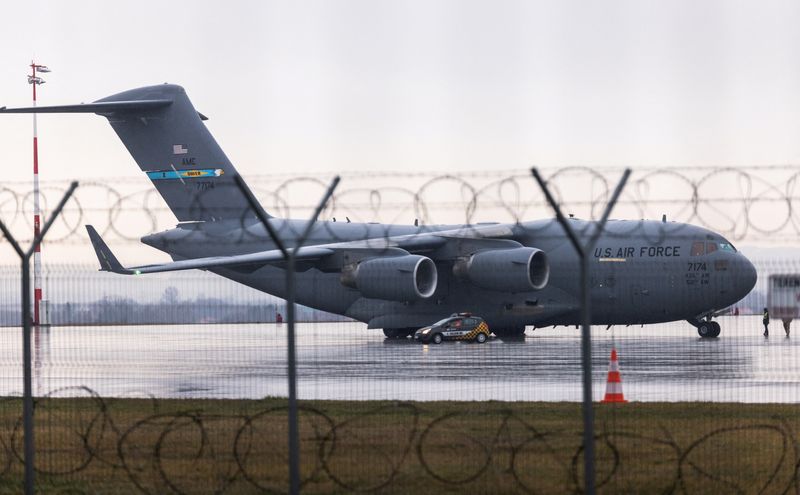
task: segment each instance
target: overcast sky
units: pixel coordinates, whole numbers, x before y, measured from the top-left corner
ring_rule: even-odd
[[[32,57],[54,69],[41,89],[40,104],[87,102],[130,88],[169,81],[184,86],[196,107],[212,119],[206,123],[242,174],[379,170],[428,170],[443,171],[526,168],[532,165],[736,165],[800,163],[800,1],[674,1],[535,2],[403,1],[236,2],[202,1],[46,1],[5,3],[0,43],[0,106],[30,105],[30,88],[24,80]],[[133,176],[140,172],[103,118],[91,115],[40,116],[42,179]],[[0,117],[0,169],[5,180],[29,180],[31,116]]]

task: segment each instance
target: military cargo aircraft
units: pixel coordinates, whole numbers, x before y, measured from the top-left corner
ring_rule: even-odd
[[[320,221],[313,224],[308,242],[297,251],[297,303],[346,316],[383,330],[387,337],[404,336],[447,315],[467,311],[483,317],[498,336],[523,335],[526,326],[576,325],[580,322],[578,257],[555,219],[546,219],[520,223],[463,225],[390,225]],[[0,109],[0,113],[93,113],[104,116],[177,218],[176,228],[142,237],[142,242],[168,254],[174,262],[125,268],[91,226],[86,226],[102,270],[127,275],[194,269],[206,270],[279,297],[286,297],[284,259],[235,180],[237,172],[203,123],[207,118],[195,110],[182,86],[166,84],[129,90],[88,104]],[[592,323],[606,325],[643,324],[687,320],[702,337],[718,337],[721,328],[712,316],[746,296],[757,282],[753,265],[721,235],[700,227],[676,222],[611,220],[605,227],[593,252],[590,269]],[[273,218],[268,219],[287,245],[293,247],[308,221]],[[585,241],[595,231],[596,222],[569,219]]]

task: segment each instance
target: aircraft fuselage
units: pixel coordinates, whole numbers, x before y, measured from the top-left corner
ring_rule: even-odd
[[[610,221],[589,257],[589,275],[592,322],[596,324],[639,324],[694,319],[728,307],[744,297],[755,284],[756,274],[752,264],[720,235],[703,228],[675,222],[637,221]],[[437,256],[438,285],[435,294],[428,299],[403,302],[364,298],[358,290],[342,285],[339,271],[326,271],[313,266],[298,266],[296,297],[297,303],[367,322],[371,328],[402,328],[422,326],[454,312],[468,311],[482,316],[492,327],[509,328],[522,326],[575,325],[579,323],[579,257],[555,220],[540,220],[518,224],[494,224],[488,234],[495,238],[512,240],[546,252],[550,268],[549,281],[542,290],[513,292],[483,289],[454,276],[452,262]],[[239,224],[223,222],[182,224],[174,229],[142,238],[144,242],[169,254],[176,260],[206,256],[242,254],[275,248],[265,230],[257,222],[243,229]],[[319,222],[312,230],[307,245],[376,239],[468,228],[458,225],[415,226],[332,222]],[[285,297],[285,274],[283,268],[267,265],[251,271],[226,268],[211,269],[214,273],[279,297]],[[304,221],[273,219],[274,225],[286,243],[291,246],[305,225]],[[583,233],[584,242],[595,226],[593,222],[571,219],[576,230]]]

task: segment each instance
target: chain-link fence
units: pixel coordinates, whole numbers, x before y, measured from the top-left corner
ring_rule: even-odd
[[[344,176],[305,247],[326,246],[296,259],[296,376],[299,485],[301,492],[482,493],[560,493],[585,491],[578,260],[531,175],[515,174]],[[83,183],[44,243],[44,305],[48,323],[31,330],[36,489],[48,493],[270,493],[290,490],[288,332],[284,260],[279,256],[231,265],[139,275],[112,273],[116,265],[96,261],[106,243],[126,268],[132,260],[171,263],[134,239],[175,226],[157,196],[132,183],[112,187]],[[785,246],[798,238],[794,188],[798,167],[635,170],[611,216],[632,222],[610,221],[590,255],[591,334],[595,488],[599,492],[786,493],[798,490],[798,364],[791,321],[800,296],[797,251]],[[0,369],[0,462],[4,491],[21,491],[24,459],[20,267],[9,259],[0,269],[0,336],[4,351]],[[622,171],[577,169],[541,173],[580,239],[588,237],[601,214]],[[276,233],[290,248],[307,224],[280,224],[279,217],[308,218],[329,182],[325,179],[286,176],[254,180],[250,185],[274,223]],[[252,217],[241,232],[209,233],[185,228],[172,244],[147,243],[166,252],[179,244],[231,246],[231,256],[278,249]],[[0,218],[22,239],[29,229],[25,185],[7,183],[0,192]],[[389,264],[359,273],[368,261],[397,260],[407,255],[432,260],[436,276],[434,290],[425,285],[424,261],[414,258],[420,284],[409,289],[401,275],[410,269]],[[480,273],[476,254],[541,249],[547,262],[537,264],[532,250],[523,261],[503,259]],[[90,243],[83,224],[93,223],[105,243]],[[413,332],[458,313],[453,319],[415,339]],[[480,319],[488,325],[488,341],[479,344]],[[66,188],[50,183],[53,204]],[[745,261],[754,265],[759,280],[750,280]],[[434,343],[438,327],[446,341]],[[522,283],[515,266],[526,267]],[[772,319],[763,325],[765,307]]]

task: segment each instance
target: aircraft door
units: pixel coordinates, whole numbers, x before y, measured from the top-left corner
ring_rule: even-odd
[[[620,309],[618,306],[621,301],[618,298],[619,284],[617,284],[619,263],[613,262],[600,262],[598,261],[590,277],[590,284],[592,296],[592,309],[593,317],[601,321],[609,320],[613,319],[613,315]]]
[[[654,275],[658,278],[658,271],[654,272],[652,264],[646,261],[637,260],[639,262],[632,262],[630,268],[629,277],[628,294],[630,306],[629,311],[635,314],[635,319],[641,322],[645,322],[652,318],[653,308],[651,307],[653,298],[651,293],[654,280]]]
[[[713,297],[718,300],[714,302],[714,306],[721,306],[727,303],[730,299],[730,292],[736,287],[733,276],[729,269],[729,260],[720,256],[715,259],[709,260],[709,271],[710,283]],[[724,308],[717,307],[718,310]]]

